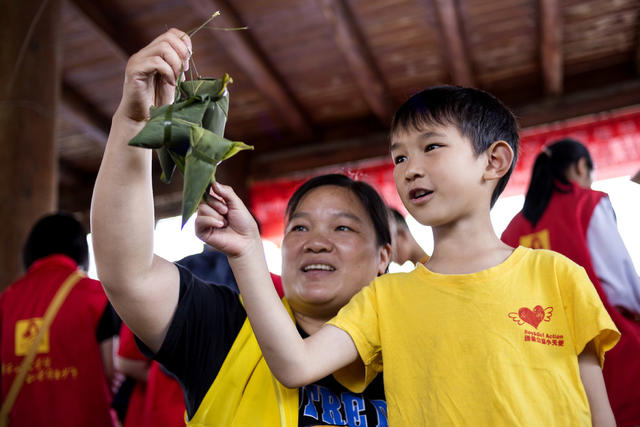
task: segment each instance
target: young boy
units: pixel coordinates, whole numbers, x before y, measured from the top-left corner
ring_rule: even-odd
[[[273,290],[263,261],[262,248],[252,219],[229,187],[214,185],[215,198],[200,206],[196,227],[198,235],[207,243],[228,253],[252,326],[272,372],[287,387],[296,387],[331,373],[354,391],[361,390],[383,367],[390,425],[532,425],[558,426],[615,425],[600,372],[605,352],[614,346],[619,335],[583,269],[556,252],[508,247],[494,234],[489,216],[490,208],[504,188],[515,163],[518,146],[517,123],[512,114],[494,97],[480,90],[441,85],[414,95],[396,112],[391,129],[391,155],[395,165],[394,177],[401,200],[411,215],[422,224],[432,226],[435,247],[431,258],[412,272],[382,275],[360,293],[318,332],[303,341]]]

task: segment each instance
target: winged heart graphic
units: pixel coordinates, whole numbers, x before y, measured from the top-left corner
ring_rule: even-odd
[[[532,309],[526,307],[522,307],[516,312],[510,312],[507,316],[519,325],[526,323],[537,329],[539,325],[542,321],[549,322],[553,312],[553,307],[548,307],[544,308],[538,304]]]

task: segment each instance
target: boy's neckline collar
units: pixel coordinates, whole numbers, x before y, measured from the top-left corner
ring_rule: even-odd
[[[471,279],[475,280],[484,277],[490,277],[500,273],[502,271],[508,270],[522,259],[530,249],[522,246],[517,246],[505,260],[498,264],[483,270],[471,273],[457,274],[448,274],[438,273],[431,270],[423,264],[418,264],[417,268],[421,273],[429,276],[433,279],[442,279],[447,280],[453,278],[461,280]]]

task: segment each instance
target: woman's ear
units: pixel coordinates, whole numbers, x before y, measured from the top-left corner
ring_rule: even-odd
[[[506,141],[500,140],[492,143],[485,153],[487,157],[487,164],[485,172],[483,176],[484,180],[498,180],[507,174],[514,160],[514,152],[510,145]]]
[[[379,252],[378,272],[378,276],[383,274],[387,272],[389,265],[391,261],[391,255],[392,251],[391,244],[387,243],[379,248]]]
[[[586,188],[590,188],[592,183],[592,172],[588,165],[586,157],[581,157],[575,164],[569,167],[571,172],[572,172],[571,177],[567,176],[567,180],[568,179],[575,182],[580,186]]]

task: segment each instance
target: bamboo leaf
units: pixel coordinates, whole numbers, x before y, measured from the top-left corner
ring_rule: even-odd
[[[184,175],[182,210],[182,226],[196,210],[211,182],[215,182],[215,172],[219,163],[231,157],[240,151],[254,148],[241,142],[230,141],[222,137],[228,116],[229,100],[228,84],[233,80],[226,74],[220,79],[199,79],[179,82],[177,91],[180,96],[174,103],[157,108],[150,108],[150,119],[145,126],[128,144],[156,150],[162,170],[161,180],[169,183],[176,168]]]
[[[180,102],[163,106],[159,108],[153,108],[150,112],[150,119],[145,126],[129,143],[129,145],[147,148],[158,149],[164,146],[169,146],[173,149],[179,151],[181,147],[185,152],[188,148],[189,138],[189,129],[192,124],[200,124],[210,100],[201,100],[194,96]]]
[[[217,166],[220,162],[229,158],[242,150],[254,148],[241,142],[232,142],[204,128],[193,126],[191,130],[191,147],[185,158],[184,179],[182,209],[182,227],[193,214],[202,199],[210,183],[215,181],[215,173]]]
[[[162,147],[156,150],[158,155],[159,161],[162,171],[161,178],[162,182],[166,183],[170,183],[173,173],[175,169],[176,165],[173,159],[169,150],[165,147]]]

